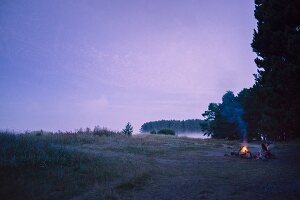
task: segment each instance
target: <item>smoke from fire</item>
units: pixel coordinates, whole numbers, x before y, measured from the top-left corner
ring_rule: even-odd
[[[226,118],[228,122],[235,124],[237,129],[238,129],[237,132],[239,132],[241,139],[245,141],[247,140],[247,123],[243,120],[244,110],[241,104],[237,102],[233,102],[227,105],[224,105],[221,111],[222,116]]]

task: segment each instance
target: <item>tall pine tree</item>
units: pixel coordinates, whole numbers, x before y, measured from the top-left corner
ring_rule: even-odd
[[[255,59],[258,69],[258,73],[256,76],[256,83],[259,89],[258,93],[262,107],[261,130],[270,137],[277,138],[284,135],[291,137],[300,136],[300,131],[299,127],[300,121],[300,45],[300,0],[255,0],[255,17],[257,20],[257,30],[254,31],[254,35],[252,45],[253,51],[259,56]]]

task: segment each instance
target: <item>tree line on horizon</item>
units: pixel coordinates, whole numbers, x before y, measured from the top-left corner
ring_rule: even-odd
[[[140,132],[144,133],[147,132],[157,132],[164,129],[168,129],[172,130],[176,132],[202,132],[202,130],[206,123],[204,120],[196,119],[190,119],[186,120],[164,120],[152,121],[144,123],[141,127]]]
[[[226,92],[223,97],[221,103],[210,103],[206,112],[202,114],[207,122],[205,129],[206,133],[216,138],[242,138],[248,137],[248,139],[257,138],[263,136],[267,138],[281,140],[296,138],[300,136],[300,130],[299,126],[300,122],[300,86],[299,82],[300,74],[300,1],[296,0],[255,0],[255,8],[254,15],[257,20],[257,28],[254,32],[251,46],[257,55],[255,62],[257,66],[257,74],[254,75],[255,83],[251,88],[245,88],[235,96],[231,91]]]

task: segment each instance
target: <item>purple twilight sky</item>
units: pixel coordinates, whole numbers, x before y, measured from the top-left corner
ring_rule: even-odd
[[[253,15],[254,9],[254,0],[106,0],[0,0],[0,129],[31,130],[41,129],[48,130],[72,130],[76,128],[99,125],[115,130],[120,130],[130,121],[134,127],[134,132],[138,132],[142,123],[153,120],[202,118],[201,114],[205,111],[210,102],[220,102],[223,94],[228,90],[238,92],[243,88],[252,86],[254,82],[253,75],[256,71],[253,52],[250,45],[256,22]]]

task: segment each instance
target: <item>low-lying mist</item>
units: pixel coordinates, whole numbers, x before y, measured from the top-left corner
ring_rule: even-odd
[[[212,138],[210,136],[206,135],[204,135],[204,132],[179,132],[175,134],[179,137],[197,138],[204,139]]]

